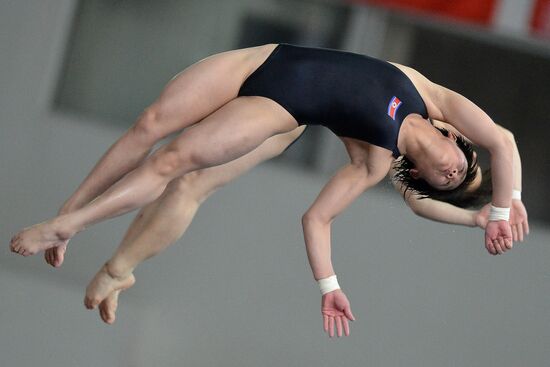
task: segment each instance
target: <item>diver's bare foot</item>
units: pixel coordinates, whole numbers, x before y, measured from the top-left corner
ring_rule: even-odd
[[[67,249],[67,244],[64,244],[59,246],[47,249],[44,254],[45,259],[47,263],[55,267],[60,267],[64,260],[64,256]]]
[[[84,300],[85,307],[92,310],[105,300],[113,291],[120,290],[124,290],[130,288],[135,282],[135,276],[131,273],[118,276],[109,271],[108,263],[106,263],[94,277],[86,289],[86,294]]]
[[[40,251],[66,244],[75,233],[63,228],[58,216],[54,219],[25,228],[12,238],[10,242],[10,247],[11,251],[19,254],[25,256],[33,255]]]
[[[116,312],[118,305],[118,298],[121,290],[117,290],[112,292],[100,303],[98,308],[99,310],[100,316],[103,321],[108,324],[113,324],[115,320],[116,316]]]

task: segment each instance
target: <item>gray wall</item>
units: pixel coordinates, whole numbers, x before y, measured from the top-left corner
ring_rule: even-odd
[[[241,38],[251,39],[255,37],[243,33],[242,22],[249,17],[259,17],[279,24],[299,33],[298,39],[287,40],[283,31],[268,42],[289,42],[317,44],[330,37],[329,33],[334,27],[334,15],[335,5],[312,2],[282,0],[209,0],[197,1],[165,0],[161,2],[132,1],[114,2],[107,0],[81,0],[79,4],[71,32],[68,52],[56,99],[59,108],[100,117],[105,120],[129,126],[137,115],[156,98],[169,79],[186,67],[207,56],[232,49],[257,45],[245,44]]]
[[[51,113],[49,107],[73,5],[73,1],[23,1],[0,2],[0,94],[0,155],[3,169],[0,194],[0,231],[4,239],[0,260],[0,352],[2,366],[255,366],[455,366],[544,367],[550,359],[550,273],[550,230],[533,221],[530,239],[502,257],[488,256],[482,245],[482,231],[433,223],[414,217],[386,184],[364,195],[333,226],[333,264],[357,319],[348,338],[330,340],[323,332],[319,306],[320,294],[309,269],[298,220],[328,178],[275,164],[265,164],[217,193],[201,210],[184,238],[167,252],[147,262],[136,271],[137,285],[122,295],[117,323],[110,327],[103,325],[98,316],[82,307],[84,287],[120,239],[132,216],[126,216],[95,226],[73,238],[65,265],[58,270],[46,266],[41,257],[17,258],[7,248],[8,239],[16,230],[50,217],[104,151],[122,131],[85,118]]]

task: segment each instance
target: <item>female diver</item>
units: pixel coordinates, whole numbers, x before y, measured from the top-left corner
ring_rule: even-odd
[[[193,172],[173,181],[158,199],[140,210],[131,225],[114,255],[101,268],[86,289],[85,304],[90,308],[98,307],[101,318],[108,324],[114,323],[119,293],[134,285],[135,279],[132,271],[143,261],[161,252],[181,237],[188,227],[201,204],[216,190],[254,166],[281,153],[301,135],[304,128],[300,127],[290,133],[272,137],[252,152],[230,163]],[[428,198],[420,200],[418,195],[408,192],[404,197],[409,207],[419,216],[445,223],[484,228],[488,219],[489,203],[480,210],[468,210]],[[510,221],[514,241],[522,241],[529,232],[527,213],[520,197],[512,200]],[[513,134],[508,130],[500,128],[508,136],[514,147],[514,188],[521,188],[521,163]],[[45,259],[51,265],[57,267],[62,264],[67,245],[63,245],[45,250]],[[391,170],[390,176],[396,189],[404,194],[405,186],[394,178],[396,170]],[[60,212],[70,212],[76,208],[69,207],[70,198]],[[451,126],[436,120],[436,126],[452,130]],[[349,326],[344,324],[346,335],[349,335]],[[342,336],[342,329],[338,329],[338,336]],[[334,336],[334,327],[329,335]],[[471,186],[479,185],[477,182]]]
[[[348,300],[337,284],[330,260],[330,222],[363,192],[383,179],[390,170],[394,159],[400,157],[405,163],[397,176],[415,190],[413,182],[421,183],[417,191],[421,194],[431,190],[435,196],[445,196],[444,191],[467,193],[480,174],[474,156],[466,144],[458,145],[459,133],[490,152],[493,190],[491,210],[485,229],[485,245],[492,254],[504,252],[512,247],[512,232],[508,219],[512,200],[513,144],[482,110],[464,97],[430,81],[411,68],[348,52],[283,44],[269,44],[262,46],[230,51],[208,57],[184,70],[169,83],[157,101],[147,108],[134,125],[109,149],[65,206],[75,208],[50,220],[25,229],[12,238],[10,245],[12,251],[24,256],[65,245],[72,236],[90,225],[144,206],[169,193],[187,174],[230,162],[254,153],[255,149],[280,134],[291,134],[302,125],[319,124],[329,128],[343,140],[351,160],[329,181],[302,219],[308,258],[315,278],[321,286],[325,330],[332,329],[335,321],[340,334],[342,321],[347,334],[347,319],[353,319]],[[184,128],[180,135],[148,157],[148,153],[157,141]],[[428,122],[428,118],[444,121],[457,130],[444,135]],[[86,297],[87,307],[93,307],[98,299]]]

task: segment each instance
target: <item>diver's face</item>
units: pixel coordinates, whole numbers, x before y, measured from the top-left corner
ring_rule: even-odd
[[[429,185],[438,190],[452,190],[459,186],[463,181],[467,173],[468,165],[465,155],[458,147],[455,141],[456,137],[453,133],[449,132],[449,136],[444,138],[438,146],[437,151],[431,152],[429,156],[425,159],[417,163],[417,167],[411,170],[411,174],[413,178],[423,178]]]

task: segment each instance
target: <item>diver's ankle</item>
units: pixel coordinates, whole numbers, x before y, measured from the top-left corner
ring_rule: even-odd
[[[105,270],[109,276],[115,279],[123,279],[128,277],[133,272],[134,268],[122,261],[114,259],[110,259],[112,260],[107,261],[104,266]]]
[[[51,222],[51,227],[58,237],[63,240],[67,240],[72,238],[75,234],[79,232],[71,223],[70,218],[66,215],[62,215],[54,218]]]

